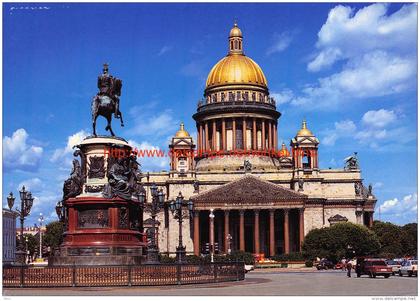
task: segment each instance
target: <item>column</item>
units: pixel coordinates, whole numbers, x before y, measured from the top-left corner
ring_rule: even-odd
[[[289,209],[284,209],[284,253],[287,254],[288,254],[290,249],[289,244]]]
[[[271,121],[268,121],[268,149],[271,150],[272,148],[272,130]]]
[[[262,136],[261,134],[262,138],[261,137],[262,142],[261,144],[262,146],[262,150],[265,150],[266,149],[265,140],[265,122],[266,121],[262,120]]]
[[[229,210],[225,210],[224,213],[224,243],[225,253],[228,254],[229,252],[229,242],[228,235],[230,234],[229,225]]]
[[[227,147],[226,140],[226,123],[224,117],[222,120],[222,150],[225,151],[226,151]]]
[[[275,122],[274,127],[274,146],[275,150],[278,150],[278,138],[277,129],[277,125]]]
[[[373,227],[373,212],[369,212],[369,228]]]
[[[203,127],[201,123],[200,122],[199,129],[199,134],[198,147],[200,154],[203,150]]]
[[[235,150],[236,148],[236,122],[235,118],[232,118],[232,144],[233,142],[232,149]]]
[[[270,250],[269,254],[271,257],[275,255],[275,224],[274,226],[275,221],[274,217],[275,211],[274,209],[270,209],[269,212],[269,242]]]
[[[259,254],[260,253],[260,249],[259,224],[259,210],[254,210],[254,252],[255,254]]]
[[[208,122],[205,122],[205,151],[203,152],[207,153],[209,150],[210,149],[209,144],[209,135],[208,126]]]
[[[302,251],[302,245],[304,238],[304,212],[305,208],[300,208],[299,211],[299,246],[300,251]]]
[[[200,254],[200,232],[199,213],[201,213],[197,210],[195,210],[194,213],[194,251],[194,255],[199,256]]]
[[[244,232],[244,210],[239,210],[239,247],[240,251],[245,251],[245,247]]]
[[[212,150],[215,151],[216,149],[216,120],[213,120],[212,135]]]
[[[256,122],[256,118],[253,118],[253,133],[252,135],[253,139],[252,148],[253,150],[257,150],[257,131]]]
[[[246,117],[244,117],[242,122],[243,142],[243,149],[245,150],[247,149],[247,145],[246,128]]]

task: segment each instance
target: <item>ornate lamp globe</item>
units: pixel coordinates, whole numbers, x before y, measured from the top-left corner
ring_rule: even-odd
[[[8,206],[11,211],[12,209],[14,204],[15,198],[16,197],[14,197],[12,192],[10,192],[7,198]]]

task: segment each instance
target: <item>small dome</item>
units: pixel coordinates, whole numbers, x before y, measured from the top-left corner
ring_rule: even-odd
[[[237,23],[235,22],[234,26],[231,30],[229,36],[230,38],[235,37],[242,37],[242,33],[238,26],[237,27]]]
[[[307,128],[306,120],[303,120],[302,125],[302,127],[298,132],[296,136],[314,136],[312,132]]]
[[[182,122],[181,121],[180,128],[177,132],[175,136],[177,138],[181,138],[190,137],[189,133],[184,129],[184,123]]]

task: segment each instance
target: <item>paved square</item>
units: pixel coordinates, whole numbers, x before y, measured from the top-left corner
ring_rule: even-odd
[[[353,295],[390,296],[414,296],[418,295],[417,282],[417,277],[407,277],[391,276],[388,280],[381,277],[373,279],[364,276],[357,278],[354,273],[352,278],[347,278],[345,271],[288,272],[270,271],[254,271],[247,274],[245,281],[214,284],[156,287],[132,287],[100,288],[71,288],[49,289],[4,289],[3,294],[7,296],[16,295],[28,295],[32,296],[47,295],[153,295],[157,296],[162,295],[246,295],[289,295],[293,296],[300,295],[310,296],[335,295],[349,296]]]

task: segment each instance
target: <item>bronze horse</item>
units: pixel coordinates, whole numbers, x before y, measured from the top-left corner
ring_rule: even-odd
[[[104,116],[107,120],[107,125],[105,130],[109,130],[112,136],[115,136],[111,126],[112,114],[115,113],[115,117],[120,119],[121,125],[123,128],[124,126],[122,115],[118,107],[119,100],[118,96],[121,92],[121,88],[122,84],[120,80],[117,79],[115,82],[115,93],[112,97],[108,95],[104,94],[100,94],[95,96],[92,101],[92,107],[91,105],[92,114],[93,132],[93,136],[97,136],[96,131],[96,120],[98,116]]]

